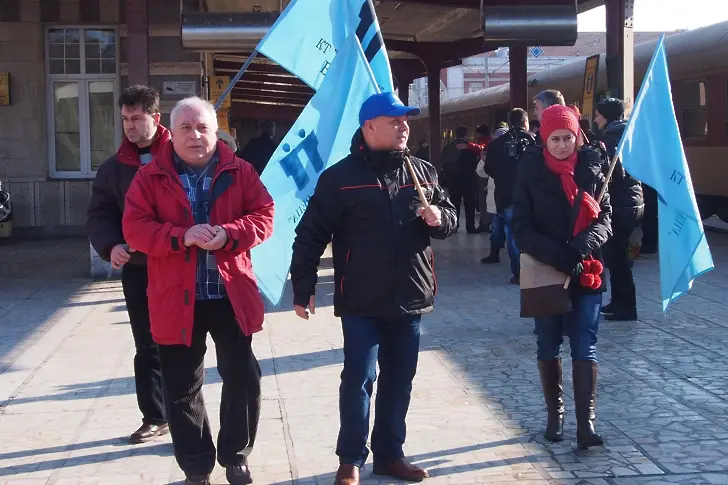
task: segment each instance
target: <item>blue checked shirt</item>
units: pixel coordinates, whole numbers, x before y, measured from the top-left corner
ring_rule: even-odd
[[[175,164],[181,182],[191,206],[195,224],[209,224],[210,210],[209,204],[212,182],[218,163],[218,155],[216,151],[205,168],[195,169],[187,165],[174,153]],[[226,290],[217,266],[215,255],[198,247],[198,258],[196,278],[196,300],[203,300],[220,299],[226,297]]]

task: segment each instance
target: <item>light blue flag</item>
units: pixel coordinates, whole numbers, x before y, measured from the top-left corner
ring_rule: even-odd
[[[389,62],[374,8],[371,0],[292,0],[288,6],[257,46],[257,50],[301,79],[315,90],[318,89],[330,68],[336,53],[340,51],[351,33],[355,33],[364,51],[380,90],[384,92],[393,92],[394,90]]]
[[[253,264],[261,291],[275,306],[279,303],[286,284],[292,256],[292,246],[295,235],[294,231],[304,212],[322,171],[345,157],[349,154],[353,135],[359,127],[358,115],[363,102],[378,91],[375,81],[357,37],[352,34],[342,47],[319,89],[277,148],[262,174],[261,179],[271,194],[276,204],[273,236],[252,250]]]
[[[700,216],[673,106],[663,35],[658,44],[645,77],[617,152],[625,169],[634,177],[655,189],[658,194],[660,285],[664,312],[675,299],[689,291],[695,278],[714,268],[713,262]]]

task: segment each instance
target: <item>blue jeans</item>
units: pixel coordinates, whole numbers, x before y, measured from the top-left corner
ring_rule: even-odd
[[[506,242],[506,247],[508,251],[512,274],[516,276],[520,275],[520,252],[516,244],[512,226],[513,214],[513,206],[511,205],[505,210],[503,214],[505,238]]]
[[[352,464],[362,468],[368,456],[367,440],[369,433],[370,401],[376,376],[376,365],[378,360],[381,374],[379,379],[376,403],[376,412],[371,442],[375,462],[387,463],[404,457],[403,446],[406,434],[405,418],[409,407],[413,379],[417,369],[420,335],[420,316],[404,316],[391,319],[381,319],[357,317],[342,317],[342,324],[344,340],[344,368],[342,372],[339,399],[340,427],[336,452],[341,464]]]
[[[499,250],[504,247],[506,239],[505,232],[505,222],[501,214],[493,214],[491,229],[490,242],[492,250]]]
[[[560,357],[564,334],[569,336],[571,351],[571,359],[576,360],[587,360],[596,361],[596,346],[602,298],[602,294],[588,294],[580,297],[572,302],[573,308],[568,314],[555,316],[535,318],[537,341],[537,360],[551,360]]]

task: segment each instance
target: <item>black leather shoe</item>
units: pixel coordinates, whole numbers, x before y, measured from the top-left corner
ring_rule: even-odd
[[[154,425],[156,424],[141,424],[143,425],[132,434],[129,439],[130,443],[135,444],[139,444],[148,442],[156,438],[156,437],[165,435],[169,433],[169,429],[168,424]]]
[[[233,465],[225,467],[226,469],[226,478],[231,485],[245,485],[252,484],[253,480],[246,459],[245,463],[238,465]]]

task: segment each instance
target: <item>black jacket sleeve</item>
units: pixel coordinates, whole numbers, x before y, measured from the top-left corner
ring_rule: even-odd
[[[119,206],[113,190],[114,178],[115,159],[108,159],[99,169],[92,185],[92,193],[87,212],[87,222],[86,226],[89,239],[92,245],[101,258],[110,262],[110,253],[114,246],[125,242],[122,232],[122,211]]]
[[[435,167],[431,167],[430,171],[433,190],[431,205],[437,206],[441,212],[441,225],[437,227],[428,226],[428,233],[431,238],[436,239],[445,239],[454,234],[457,228],[457,217],[455,207],[447,197],[439,183]]]
[[[581,259],[576,251],[570,249],[566,243],[559,243],[538,232],[532,225],[532,209],[534,201],[531,195],[530,182],[532,176],[527,163],[519,163],[513,195],[513,226],[517,246],[523,252],[528,254],[539,261],[553,267],[566,274],[570,274],[576,265]]]
[[[304,214],[296,229],[296,234],[293,245],[293,252],[290,272],[294,296],[294,305],[307,306],[310,298],[314,294],[317,281],[317,271],[321,257],[338,226],[343,212],[343,208],[338,200],[338,188],[333,179],[331,170],[327,170],[322,173]]]

